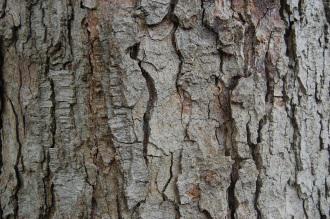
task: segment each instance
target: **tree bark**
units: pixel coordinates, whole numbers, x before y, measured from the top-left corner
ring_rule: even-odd
[[[329,36],[330,3],[326,0],[80,0],[0,0],[0,173],[0,218],[82,218],[123,219],[134,218],[153,219],[192,218],[196,219],[245,218],[330,218],[330,149],[329,145],[330,123],[330,66]]]

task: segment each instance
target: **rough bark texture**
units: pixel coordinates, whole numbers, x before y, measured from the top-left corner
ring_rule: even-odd
[[[1,95],[0,186],[0,218],[124,218],[162,219],[187,218],[199,219],[239,218],[330,218],[330,185],[329,164],[330,62],[329,40],[330,2],[326,0],[62,0],[0,0],[0,91]]]

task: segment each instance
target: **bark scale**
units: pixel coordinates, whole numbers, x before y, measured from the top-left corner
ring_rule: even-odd
[[[0,197],[0,218],[151,218],[330,218],[329,118],[330,108],[329,40],[330,4],[327,0],[158,0],[25,0],[0,0]]]

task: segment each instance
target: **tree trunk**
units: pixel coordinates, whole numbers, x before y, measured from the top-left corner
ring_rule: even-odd
[[[286,218],[330,218],[330,138],[330,65],[329,37],[330,3],[326,0],[98,0],[0,0],[0,92],[1,96],[0,183],[0,218],[78,218],[127,219],[132,218],[155,219]]]

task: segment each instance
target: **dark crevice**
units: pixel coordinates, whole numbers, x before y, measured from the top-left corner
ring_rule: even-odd
[[[2,116],[4,109],[4,91],[3,68],[4,62],[3,45],[2,38],[0,38],[0,175],[2,172],[3,161],[2,154],[2,127],[3,129],[2,120]]]
[[[254,144],[251,139],[251,132],[249,126],[249,124],[251,119],[251,117],[249,121],[246,125],[247,138],[247,142],[251,152],[252,156],[252,158],[255,164],[258,171],[258,175],[256,181],[256,188],[254,200],[254,208],[257,213],[257,218],[259,219],[261,218],[261,214],[260,210],[258,206],[258,201],[260,193],[260,190],[262,185],[262,181],[260,177],[260,173],[262,166],[262,159],[259,150],[259,146],[258,144]],[[263,116],[265,117],[259,121],[257,143],[261,142],[262,138],[261,133],[262,128],[264,124],[265,118],[267,116]]]
[[[181,173],[182,175],[182,161],[183,153],[183,149],[181,149],[180,152],[178,159],[179,160],[178,163],[178,173],[175,177],[174,180],[174,184],[176,185],[178,185],[178,177]],[[176,201],[174,204],[175,204],[176,215],[176,219],[180,219],[181,217],[179,205]],[[174,193],[176,197],[175,199],[178,200],[180,200],[180,193],[178,187],[179,186],[175,186],[174,189]]]
[[[267,7],[265,12],[264,12],[262,17],[258,20],[256,27],[255,25],[256,30],[259,26],[262,20],[266,18],[268,16],[268,12],[270,12],[274,9],[273,8],[269,8]]]
[[[239,165],[240,161],[237,159],[235,159],[235,163],[232,165],[231,178],[231,182],[229,187],[227,191],[228,195],[228,203],[230,212],[230,215],[228,215],[228,218],[233,219],[235,219],[235,213],[238,206],[238,202],[235,196],[235,186],[239,176],[238,175]]]
[[[156,89],[154,80],[148,72],[143,68],[141,60],[138,60],[139,46],[141,45],[138,43],[131,46],[133,47],[128,48],[128,52],[130,53],[131,58],[138,61],[138,64],[142,73],[142,75],[145,79],[149,95],[149,97],[147,105],[146,110],[143,117],[143,128],[144,132],[143,143],[143,156],[147,165],[148,165],[148,153],[147,148],[149,143],[150,131],[150,127],[149,123],[152,115],[153,110],[156,104],[157,98],[157,91]]]
[[[92,188],[93,186],[93,191],[91,203],[91,219],[92,219],[96,218],[97,202],[95,198],[95,190],[93,185]]]
[[[301,23],[303,20],[303,19],[305,12],[304,5],[305,7],[305,0],[299,0],[298,5],[298,10],[300,18]],[[324,1],[326,0],[322,0]]]
[[[50,112],[52,120],[50,127],[50,130],[52,134],[52,142],[50,147],[53,148],[55,147],[56,139],[55,141],[56,131],[56,117],[55,113],[56,105],[55,96],[54,83],[52,79],[49,79],[51,89],[51,93],[50,100],[52,103],[51,111]]]
[[[258,206],[258,202],[261,190],[262,184],[262,180],[260,175],[262,167],[262,157],[260,153],[259,143],[263,142],[262,141],[262,129],[265,124],[267,120],[267,115],[266,115],[259,121],[258,132],[257,140],[257,144],[254,148],[252,155],[258,171],[258,174],[256,182],[256,187],[254,203],[254,207],[257,213],[257,218],[260,219],[262,218],[262,215],[260,210]]]
[[[182,76],[182,70],[184,61],[184,57],[178,47],[178,43],[176,37],[176,33],[180,25],[179,19],[174,12],[176,6],[179,0],[171,0],[170,9],[168,14],[169,20],[173,23],[174,27],[171,33],[171,39],[172,45],[177,55],[179,60],[179,64],[175,84],[177,94],[180,98],[181,106],[181,122],[183,121],[182,117],[185,106],[191,108],[192,101],[190,95],[180,84],[180,79]],[[182,218],[181,217],[179,204],[173,201],[169,200],[175,207],[176,213],[176,219]],[[183,150],[181,148],[179,159],[179,176],[182,172],[182,154]],[[167,183],[166,188],[170,181],[174,176],[172,170],[174,164],[173,161],[173,153],[171,153],[171,170],[170,175],[171,173],[170,179]],[[185,131],[184,141],[190,141],[190,139],[187,128],[189,123],[184,127]],[[177,186],[175,188],[176,199],[180,201],[180,194]],[[176,185],[178,180],[177,175],[174,179]],[[166,187],[163,192],[164,195]]]
[[[18,33],[19,27],[15,26],[14,26],[10,29],[12,29],[12,37],[10,43],[9,47],[10,46],[13,46],[16,50],[17,52],[16,43],[18,40],[18,36],[19,38]]]
[[[50,215],[51,217],[49,218],[52,218],[53,213],[54,214],[56,207],[56,203],[54,189],[54,185],[55,184],[51,183],[50,188],[51,199],[51,203],[49,207],[50,211]]]
[[[174,207],[176,211],[176,218],[178,219],[180,218],[179,205],[174,201],[170,199],[166,196],[165,192],[169,184],[172,180],[174,176],[173,174],[173,170],[174,160],[173,162],[174,157],[172,156],[174,156],[173,152],[170,152],[171,156],[170,171],[170,176],[161,192],[161,193],[163,200],[163,201],[167,201],[173,204]],[[178,191],[174,191],[176,192],[177,195],[178,193]]]
[[[327,218],[327,214],[326,216],[322,211],[321,206],[321,192],[319,188],[317,191],[318,196],[318,200],[317,205],[318,211],[321,219],[325,219]]]
[[[247,22],[245,31],[244,32],[244,38],[246,38],[243,44],[244,58],[245,56],[244,65],[244,74],[233,76],[226,87],[229,91],[229,104],[237,104],[242,106],[242,103],[232,102],[230,96],[232,91],[235,90],[240,81],[241,78],[247,78],[253,76],[255,69],[257,69],[255,58],[257,51],[255,50],[258,43],[259,43],[256,37],[256,29],[259,25],[261,20],[268,15],[267,14],[271,8],[267,8],[263,14],[263,16],[258,22],[256,26],[253,23],[252,19],[249,15],[247,21],[241,18],[243,24]],[[238,207],[239,203],[235,194],[235,188],[237,181],[239,178],[239,171],[242,160],[246,159],[239,156],[237,143],[233,137],[233,135],[235,128],[232,114],[230,111],[232,136],[231,138],[232,142],[232,147],[231,156],[234,161],[232,168],[231,177],[231,181],[230,185],[228,189],[228,203],[230,211],[230,215],[227,216],[230,218],[235,218],[236,211]],[[258,141],[261,141],[261,136],[258,135],[257,142],[253,142],[251,135],[249,126],[251,117],[249,121],[246,125],[247,138],[246,140],[253,160],[259,173],[256,179],[256,188],[253,205],[255,210],[257,214],[257,218],[261,218],[261,213],[258,206],[258,202],[260,191],[262,185],[260,176],[261,162],[261,158],[259,150]],[[273,89],[272,87],[271,80],[269,80],[268,88],[266,98],[267,100],[272,98]],[[226,57],[227,56],[233,56],[230,54],[220,51],[221,63],[221,70]],[[258,133],[260,135],[261,129],[262,129],[263,121],[260,121]],[[246,3],[244,7],[249,7]],[[270,77],[272,75],[267,75]]]
[[[230,82],[228,88],[229,90],[233,91],[236,87],[238,85],[239,81],[242,77],[243,76],[237,75],[235,76],[233,76],[230,80]]]
[[[45,200],[46,208],[45,217],[50,219],[53,215],[55,211],[55,205],[56,205],[55,201],[54,186],[52,182],[52,178],[53,176],[51,172],[49,164],[50,164],[50,156],[49,149],[48,149],[45,155],[47,160],[47,171],[46,175],[44,179],[45,194]],[[50,148],[55,148],[56,140],[55,141],[56,131],[56,121],[55,110],[56,106],[55,95],[55,89],[53,80],[49,77],[50,59],[51,58],[47,57],[45,65],[45,75],[48,79],[50,87],[51,94],[50,97],[51,105],[50,112],[51,120],[50,127],[51,139],[51,143]]]
[[[262,132],[261,134],[262,129],[265,124],[267,119],[267,115],[265,115],[259,122],[258,130],[257,143],[261,143],[262,139]],[[258,167],[261,168],[261,166]]]
[[[23,132],[22,134],[24,139],[25,133],[25,129],[26,123],[25,125],[25,121],[24,117],[25,118],[23,109],[23,105],[21,101],[21,96],[20,96],[22,92],[21,93],[22,89],[22,74],[21,67],[19,64],[18,69],[19,77],[18,84],[19,88],[18,86],[18,94],[17,96],[19,109],[17,110],[19,110],[21,115],[22,115],[22,127],[21,127]],[[24,170],[24,165],[23,168]]]
[[[324,54],[324,50],[328,48],[329,40],[329,26],[328,24],[324,24],[324,40],[325,46],[324,44],[323,54]],[[324,55],[322,56],[325,57]]]
[[[213,218],[209,211],[205,209],[204,208],[201,212],[203,213],[206,218],[207,219],[213,219]]]
[[[85,174],[85,182],[91,187],[92,187],[91,204],[90,218],[93,219],[95,218],[97,207],[97,202],[95,198],[96,186],[97,186],[98,180],[96,180],[96,185],[95,185],[92,183],[91,183],[89,178],[88,171],[85,164],[86,162],[84,156],[83,158],[83,166]],[[96,170],[96,174],[98,177],[100,173],[99,170]],[[95,155],[93,156],[97,156],[98,150]],[[93,161],[95,164],[94,158]]]
[[[217,49],[219,53],[220,64],[219,68],[219,72],[222,74],[225,74],[223,73],[224,59],[227,54],[223,52],[220,48]],[[225,88],[225,84],[221,78],[220,77],[220,81],[224,86]],[[219,41],[219,37],[217,37],[218,42]]]
[[[140,45],[140,43],[137,43],[127,49],[128,54],[129,53],[131,58],[135,60],[139,59],[138,58],[138,54]]]
[[[324,121],[324,119],[322,113],[321,113],[317,111],[317,113],[319,117],[319,121],[320,129],[319,133],[320,151],[324,150],[326,148],[325,145],[324,140],[322,136],[322,131],[323,133],[324,129],[322,121]]]
[[[231,92],[235,89],[239,82],[239,80],[243,77],[241,76],[235,76],[231,78],[228,89],[228,115],[229,113],[231,119],[228,123],[231,131],[230,136],[231,144],[231,148],[230,155],[235,164],[232,165],[231,176],[231,181],[227,191],[228,199],[229,213],[228,218],[233,219],[235,219],[235,214],[239,203],[235,195],[235,187],[237,182],[239,178],[239,171],[241,160],[238,154],[238,150],[235,139],[234,138],[234,130],[236,129],[234,125],[234,121],[232,113],[232,106],[230,105],[234,104],[231,100]]]
[[[143,154],[146,164],[148,164],[148,160],[147,155],[148,154],[147,149],[149,141],[150,133],[150,124],[149,124],[152,114],[154,108],[157,100],[157,91],[155,87],[155,83],[153,79],[147,71],[142,67],[142,63],[140,62],[139,64],[142,74],[146,81],[147,87],[149,94],[149,99],[148,101],[146,110],[144,114],[143,121],[144,138],[143,141]]]
[[[293,127],[293,137],[292,148],[294,152],[296,164],[296,172],[302,171],[303,169],[301,156],[300,158],[300,149],[301,135],[299,131],[299,127],[298,122],[296,118],[296,105],[292,103],[291,104],[291,108],[292,108],[290,120]]]
[[[5,17],[6,14],[7,0],[3,0],[0,10],[0,19]]]
[[[253,160],[255,164],[257,169],[259,170],[261,167],[261,159],[258,148],[258,145],[253,143],[251,139],[251,132],[249,126],[250,121],[246,124],[247,140],[248,146],[249,146],[252,157]],[[259,128],[260,128],[262,121],[262,119],[259,123]]]
[[[68,18],[67,22],[68,32],[68,42],[71,56],[72,56],[71,58],[73,58],[73,45],[74,47],[73,43],[72,34],[72,26],[74,19],[74,11],[73,7],[72,0],[69,0],[68,9],[70,9],[70,11],[68,11]]]
[[[81,9],[89,9],[87,8],[83,5],[83,1],[80,1],[80,5],[79,5]]]
[[[281,18],[286,25],[285,33],[284,34],[284,38],[286,45],[286,54],[290,59],[290,63],[291,67],[295,67],[294,62],[295,64],[296,59],[295,56],[296,52],[295,45],[295,33],[293,28],[294,24],[294,20],[290,20],[290,10],[289,6],[286,2],[286,0],[281,0],[280,2],[281,6],[280,9],[280,14]]]
[[[298,92],[301,92],[306,95],[306,90],[303,84],[298,76],[298,71],[299,63],[297,57],[296,33],[295,34],[294,20],[290,20],[291,14],[290,7],[285,0],[281,0],[280,14],[286,26],[284,37],[286,45],[286,54],[289,59],[289,68],[291,68],[292,74],[291,76],[283,79],[284,84],[283,89],[285,100],[288,103],[286,109],[293,128],[293,138],[291,144],[291,149],[294,154],[295,166],[295,170],[296,178],[299,171],[303,170],[301,155],[301,135],[299,126],[299,122],[296,117],[297,110],[300,102],[301,95],[298,93],[298,105],[294,102],[293,98],[288,95],[287,89],[290,89],[290,86],[295,86],[297,83],[300,88]],[[302,193],[298,185],[294,186],[297,189],[298,195],[302,198],[300,194]],[[304,204],[303,203],[305,217],[308,218],[307,212],[305,208],[305,200],[303,200]],[[301,5],[301,11],[303,6]]]
[[[15,120],[15,130],[16,140],[18,145],[18,149],[17,153],[16,162],[14,168],[16,176],[17,183],[14,194],[15,200],[14,214],[15,218],[18,218],[19,204],[18,197],[18,193],[20,189],[22,184],[21,179],[19,168],[19,166],[21,159],[21,152],[22,146],[20,138],[19,127],[19,122],[18,115],[15,109],[14,105],[9,97],[6,97],[11,107],[14,114]]]
[[[31,2],[29,2],[29,4],[27,6],[27,10],[29,14],[27,17],[27,21],[28,31],[27,31],[28,33],[24,42],[23,43],[23,48],[27,42],[31,39],[32,35],[32,22],[33,6],[36,5]]]
[[[131,218],[138,218],[140,217],[136,217],[137,211],[141,205],[142,203],[143,205],[146,201],[147,200],[142,200],[140,201],[133,207],[132,211]]]
[[[268,103],[271,105],[273,104],[274,100],[274,86],[275,82],[274,81],[274,77],[273,72],[275,72],[270,59],[271,59],[269,54],[267,50],[265,58],[265,72],[267,89],[265,99],[266,103]]]
[[[173,170],[172,172],[173,164],[173,152],[170,152],[171,156],[170,154],[171,158],[170,169],[169,173],[170,171],[170,176],[166,183],[165,184],[165,185],[161,192],[164,200],[167,198],[165,198],[166,196],[164,193],[166,190],[173,177]]]
[[[176,6],[178,2],[178,0],[171,0],[170,3],[170,8],[168,12],[167,17],[169,17],[172,21],[173,23],[178,25],[179,23],[178,18],[175,16],[174,11]]]
[[[258,219],[262,218],[262,215],[260,210],[258,206],[258,202],[261,190],[262,184],[262,180],[260,175],[262,167],[262,157],[260,153],[260,145],[259,145],[262,141],[262,129],[266,122],[271,112],[267,112],[259,122],[258,127],[257,145],[253,144],[250,143],[248,139],[249,145],[251,144],[252,152],[252,156],[258,171],[258,176],[257,176],[255,192],[254,203],[254,208],[257,214]],[[272,106],[274,102],[274,84],[275,86],[274,77],[274,72],[276,72],[275,68],[272,64],[271,59],[271,57],[269,53],[270,42],[271,42],[273,32],[271,32],[269,39],[264,63],[265,69],[266,84],[267,90],[266,88],[265,102],[270,106]],[[271,111],[272,107],[270,107]]]
[[[303,209],[305,217],[308,219],[308,215],[307,213],[305,204],[306,204],[305,200],[302,196],[301,194],[303,193],[300,188],[300,187],[297,183],[297,181],[298,173],[303,170],[303,167],[301,155],[301,136],[298,122],[296,116],[297,106],[291,102],[293,102],[291,99],[290,103],[291,109],[291,115],[289,116],[293,129],[293,139],[291,145],[291,150],[292,150],[294,154],[295,166],[295,175],[296,181],[294,182],[298,195],[303,201]]]
[[[45,8],[41,6],[41,12],[42,14],[41,23],[44,29],[44,34],[43,43],[45,43],[46,45],[47,42],[48,28],[46,24],[45,23],[45,17],[46,15]]]
[[[183,99],[183,93],[185,92],[181,86],[180,86],[179,82],[180,78],[182,75],[182,67],[184,62],[184,58],[182,54],[181,53],[180,49],[178,47],[177,40],[175,34],[179,26],[178,19],[173,14],[172,19],[173,17],[172,21],[174,24],[174,28],[172,32],[172,45],[175,50],[177,55],[179,59],[179,64],[178,71],[175,84],[178,95]]]
[[[175,202],[171,201],[173,204],[175,208],[175,219],[181,219],[182,218],[180,213],[180,209],[179,205]]]
[[[45,193],[44,200],[46,207],[44,215],[45,218],[52,218],[53,214],[54,214],[55,204],[55,196],[53,186],[54,188],[52,181],[51,183],[52,176],[49,165],[50,160],[50,156],[49,151],[46,155],[47,161],[47,174],[44,178],[43,181],[44,185],[44,189]]]
[[[201,6],[202,12],[202,16],[201,21],[202,19],[202,23],[204,26],[208,26],[206,23],[205,18],[205,14],[204,1],[206,0],[201,0]]]
[[[256,188],[255,195],[254,204],[254,208],[257,213],[257,219],[261,219],[262,217],[261,211],[260,210],[258,206],[258,202],[261,190],[262,185],[262,181],[260,177],[260,173],[259,171],[258,177],[256,181]]]
[[[323,0],[324,9],[326,17],[328,23],[330,23],[330,1],[328,0]]]
[[[2,122],[2,118],[4,110],[4,83],[3,76],[4,72],[3,71],[4,59],[3,46],[3,42],[1,37],[0,40],[0,176],[2,172],[3,162],[2,147],[3,149],[2,140],[2,130],[3,126]],[[0,201],[0,218],[2,218],[3,213],[2,209],[1,200]]]
[[[182,67],[184,62],[184,58],[178,46],[177,40],[175,34],[179,27],[179,20],[177,16],[174,13],[175,8],[178,2],[178,0],[171,0],[171,6],[169,12],[169,17],[172,22],[174,26],[173,31],[172,29],[171,37],[172,45],[179,59],[179,63],[177,75],[175,83],[177,93],[179,96],[181,100],[181,116],[183,109],[185,100],[190,98],[190,94],[185,91],[181,86],[179,83],[180,78],[182,75]]]
[[[307,219],[309,218],[308,215],[306,207],[306,200],[303,200],[303,209],[305,217]]]
[[[172,45],[179,59],[179,63],[178,70],[175,83],[176,91],[179,97],[180,97],[181,109],[181,122],[184,127],[185,133],[184,140],[186,141],[190,141],[190,138],[188,132],[188,128],[190,120],[189,119],[188,123],[184,124],[183,116],[185,107],[191,109],[192,101],[191,96],[180,84],[180,79],[182,75],[182,71],[184,60],[184,58],[178,46],[177,40],[175,34],[177,30],[179,27],[179,22],[178,18],[174,15],[172,10],[172,21],[174,25],[174,29],[172,30],[171,37]]]
[[[252,24],[252,20],[251,23],[245,30],[244,35],[245,39],[243,44],[244,62],[244,77],[249,77],[252,73],[256,66],[255,62],[256,52],[257,43],[256,32],[256,27]]]

